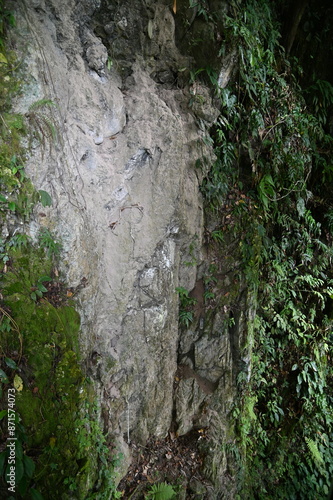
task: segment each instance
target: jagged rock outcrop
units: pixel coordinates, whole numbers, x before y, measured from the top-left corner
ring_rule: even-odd
[[[86,284],[78,296],[78,306],[81,317],[81,346],[83,359],[101,400],[106,429],[124,454],[123,473],[128,459],[127,440],[145,442],[149,436],[166,436],[174,420],[180,433],[186,433],[196,426],[208,426],[212,445],[207,453],[206,472],[216,485],[212,498],[220,498],[224,490],[222,478],[227,466],[222,443],[228,434],[227,415],[233,400],[236,373],[242,360],[238,349],[245,344],[246,325],[250,312],[245,283],[238,283],[234,293],[235,274],[229,273],[236,263],[226,260],[219,270],[218,287],[238,305],[231,320],[228,300],[209,320],[199,313],[191,328],[178,330],[178,296],[175,290],[180,285],[197,294],[197,304],[203,303],[203,278],[208,271],[207,252],[204,242],[204,209],[199,187],[204,172],[195,166],[198,159],[207,165],[213,158],[213,149],[203,141],[205,130],[216,118],[219,112],[212,100],[209,90],[202,85],[194,89],[189,86],[189,71],[193,62],[192,57],[180,52],[175,43],[175,17],[168,1],[114,1],[37,0],[17,4],[17,48],[25,62],[24,72],[25,84],[23,95],[17,99],[16,109],[29,116],[37,103],[50,99],[56,106],[47,106],[39,113],[53,123],[57,137],[51,141],[32,140],[28,171],[36,187],[51,193],[54,206],[36,210],[29,230],[34,236],[42,224],[54,231],[63,244],[62,270],[71,286],[77,286],[84,277]],[[200,96],[191,108],[190,102],[198,91]]]

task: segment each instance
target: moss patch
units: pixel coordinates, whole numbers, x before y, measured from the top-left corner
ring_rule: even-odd
[[[16,436],[18,445],[16,467],[22,471],[17,478],[16,498],[39,498],[38,493],[47,499],[72,498],[83,499],[110,498],[111,492],[115,490],[113,480],[113,464],[109,462],[110,454],[99,424],[100,411],[96,404],[94,392],[80,365],[78,339],[80,324],[79,316],[74,307],[69,303],[56,307],[47,301],[45,297],[33,299],[31,291],[41,277],[52,273],[52,262],[41,249],[28,245],[25,250],[11,251],[8,272],[2,275],[2,288],[5,298],[0,308],[1,368],[7,379],[2,378],[0,408],[0,417],[7,408],[8,396],[15,387]],[[2,418],[1,425],[3,444],[0,450],[0,496],[7,493],[8,486],[4,477],[9,456],[4,446],[9,435],[6,419]]]
[[[83,408],[89,407],[89,387],[79,363],[78,347],[79,317],[72,305],[65,305],[57,309],[43,298],[35,302],[31,297],[31,291],[40,277],[51,272],[52,262],[45,256],[43,251],[30,247],[22,251],[13,252],[10,261],[10,269],[2,278],[3,290],[6,296],[2,309],[8,312],[12,320],[2,333],[2,362],[5,358],[12,360],[14,368],[7,367],[9,385],[5,387],[2,400],[2,408],[5,408],[7,391],[17,375],[22,382],[23,390],[16,389],[16,413],[20,415],[25,432],[24,441],[25,452],[33,458],[36,468],[34,477],[35,487],[47,498],[65,498],[69,490],[68,477],[78,478],[70,487],[77,492],[77,498],[85,498],[88,490],[92,487],[93,479],[82,472],[78,477],[82,459],[89,467],[89,471],[96,470],[97,454],[95,444],[87,439],[84,444],[80,426]],[[21,485],[22,498],[25,497],[25,487]],[[89,433],[88,419],[84,432]],[[11,327],[15,320],[16,331]],[[6,326],[6,322],[0,326]]]

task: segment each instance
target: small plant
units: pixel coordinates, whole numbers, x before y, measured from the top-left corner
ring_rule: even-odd
[[[196,301],[195,299],[190,297],[189,295],[189,291],[186,288],[182,287],[177,287],[176,290],[178,292],[180,300],[180,305],[185,307],[189,305],[192,305],[196,303]]]
[[[52,281],[52,280],[53,279],[48,276],[41,276],[43,277],[39,278],[35,286],[31,288],[31,292],[30,296],[32,300],[36,301],[40,298],[42,298],[44,293],[48,291],[46,287],[45,288],[44,283]]]
[[[193,321],[194,317],[192,312],[188,311],[180,311],[179,316],[179,318],[180,324],[188,328]]]
[[[54,118],[52,115],[52,108],[56,106],[52,100],[48,99],[42,99],[37,101],[30,106],[27,114],[26,115],[29,125],[31,137],[37,139],[45,151],[47,142],[50,141],[56,142],[58,136]]]
[[[60,254],[61,248],[61,244],[56,241],[53,236],[47,228],[42,228],[39,235],[39,242],[40,246],[45,248],[48,257],[57,256]]]
[[[208,290],[204,292],[204,298],[205,302],[208,302],[210,300],[215,299],[215,293],[211,291]]]
[[[224,241],[224,234],[222,230],[214,230],[213,232],[212,230],[211,236],[214,241],[218,243],[223,243]]]
[[[13,155],[11,159],[10,166],[10,168],[12,172],[12,174],[17,176],[22,183],[26,177],[24,167],[20,161],[18,159],[16,155]]]
[[[20,233],[13,235],[8,241],[6,245],[7,249],[20,250],[27,247],[29,245],[30,241],[30,237],[27,235],[23,233]]]
[[[176,290],[179,295],[180,302],[179,321],[182,326],[188,327],[193,322],[194,316],[192,311],[190,310],[192,306],[196,304],[197,300],[189,296],[189,291],[183,287],[177,287]]]
[[[97,404],[92,404],[86,403],[81,409],[81,414],[75,421],[75,433],[77,438],[78,454],[81,458],[76,461],[80,467],[79,474],[83,472],[89,465],[89,458],[86,451],[93,447],[97,453],[97,459],[99,463],[98,483],[101,487],[101,491],[87,495],[87,500],[108,500],[109,498],[116,499],[121,498],[121,492],[116,490],[115,479],[115,469],[119,465],[122,458],[121,453],[111,458],[110,450],[107,444],[106,439],[99,421],[99,415],[100,409]],[[78,478],[70,476],[64,480],[64,484],[66,484],[70,491],[76,491],[79,485]]]
[[[204,280],[205,290],[203,295],[205,304],[207,305],[211,301],[215,300],[216,298],[216,291],[214,287],[217,283],[218,280],[214,274],[216,273],[216,269],[212,265],[209,270],[211,274],[208,275],[204,277]]]
[[[206,2],[202,0],[190,0],[189,3],[189,7],[195,9],[196,9],[196,17],[202,16],[205,21],[207,22],[211,21],[211,15],[209,12],[208,7]]]
[[[78,487],[76,482],[75,478],[71,477],[67,478],[65,478],[64,483],[68,488],[68,490],[72,492],[77,490]]]
[[[195,241],[190,243],[188,254],[190,259],[189,260],[184,262],[184,265],[188,267],[196,266],[197,264],[197,259],[195,254],[196,252],[196,243]],[[197,239],[197,236],[196,237]]]
[[[164,482],[163,483],[153,484],[148,492],[145,497],[146,500],[168,500],[173,499],[176,493],[172,486]]]
[[[110,71],[113,65],[113,61],[110,56],[109,58],[108,56],[107,65],[107,69]]]

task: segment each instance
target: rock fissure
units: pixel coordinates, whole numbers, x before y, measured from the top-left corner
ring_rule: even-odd
[[[205,394],[213,394],[217,388],[218,384],[218,381],[214,382],[202,376],[196,372],[192,368],[184,364],[178,365],[178,367],[176,374],[177,377],[182,378],[186,380],[191,378],[195,379],[199,386]]]

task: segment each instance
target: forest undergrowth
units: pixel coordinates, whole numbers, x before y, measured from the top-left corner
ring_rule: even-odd
[[[224,19],[223,39],[220,53],[222,57],[234,48],[237,52],[237,70],[233,79],[224,89],[219,88],[210,68],[206,73],[213,84],[221,105],[221,115],[211,131],[217,159],[202,185],[208,213],[221,214],[229,192],[236,189],[244,195],[233,207],[233,224],[215,229],[219,233],[222,246],[226,231],[233,231],[238,238],[249,290],[257,297],[257,312],[248,342],[252,345],[251,377],[241,371],[238,377],[238,399],[232,411],[236,437],[226,445],[236,467],[230,472],[238,477],[240,499],[323,499],[327,497],[333,473],[332,355],[333,283],[332,265],[333,247],[333,140],[330,127],[333,105],[333,86],[316,65],[306,73],[299,59],[287,54],[282,44],[281,4],[267,1],[249,0],[245,2],[231,2],[228,15]],[[306,17],[309,40],[311,23],[325,13],[319,9],[317,13],[309,12]],[[327,21],[323,19],[322,37],[327,36]],[[209,13],[211,22],[217,22],[213,14]],[[314,50],[318,44],[307,44]]]

